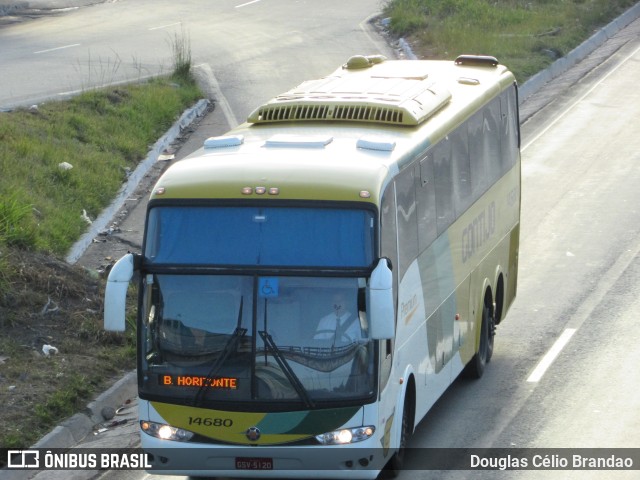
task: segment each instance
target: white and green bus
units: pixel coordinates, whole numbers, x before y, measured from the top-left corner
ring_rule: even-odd
[[[375,478],[382,469],[401,469],[404,447],[419,421],[461,372],[480,378],[492,354],[495,328],[504,318],[516,295],[519,242],[520,166],[517,89],[514,76],[493,57],[461,56],[455,61],[388,60],[379,56],[355,56],[331,75],[299,85],[256,109],[244,123],[223,136],[206,139],[203,148],[169,168],[154,187],[149,200],[142,252],[123,256],[110,271],[105,298],[105,329],[124,331],[126,289],[134,278],[139,292],[137,321],[139,412],[142,446],[161,473],[237,477]]]

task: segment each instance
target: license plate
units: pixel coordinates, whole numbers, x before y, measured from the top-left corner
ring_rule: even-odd
[[[241,470],[273,470],[273,462],[272,458],[248,457],[236,457],[236,469]]]

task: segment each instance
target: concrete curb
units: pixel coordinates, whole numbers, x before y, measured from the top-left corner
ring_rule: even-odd
[[[129,176],[127,181],[123,186],[112,203],[101,212],[100,216],[93,221],[89,229],[71,248],[65,260],[72,265],[80,258],[96,236],[101,232],[105,230],[118,211],[124,204],[128,197],[132,195],[140,182],[150,169],[157,161],[159,156],[177,139],[183,129],[189,125],[198,117],[202,116],[207,110],[210,104],[209,100],[202,99],[193,107],[184,112],[180,118],[154,145],[146,157]]]
[[[410,60],[416,60],[417,58],[408,42],[403,38],[399,38],[398,45],[400,49],[405,57],[406,58]]]

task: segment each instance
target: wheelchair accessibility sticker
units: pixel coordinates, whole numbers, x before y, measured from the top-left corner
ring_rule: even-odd
[[[278,297],[279,293],[279,281],[278,277],[260,277],[258,285],[259,293],[259,298],[271,298]]]

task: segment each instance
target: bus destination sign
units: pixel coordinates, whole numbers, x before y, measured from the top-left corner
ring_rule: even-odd
[[[160,385],[165,386],[188,387],[206,387],[216,389],[237,389],[237,378],[227,377],[212,377],[193,375],[158,375]]]

